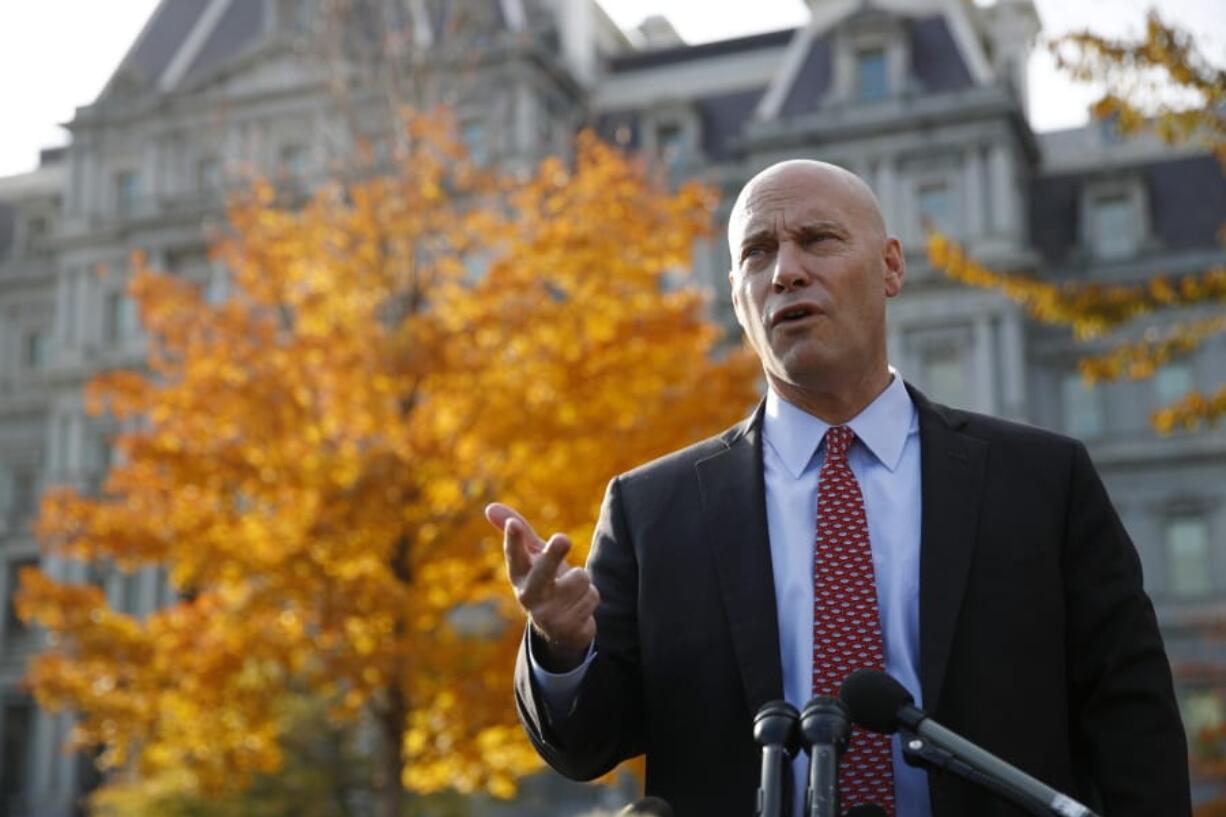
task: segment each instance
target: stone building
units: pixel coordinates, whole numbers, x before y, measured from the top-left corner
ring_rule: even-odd
[[[1221,720],[1221,699],[1199,668],[1222,663],[1197,623],[1222,613],[1226,571],[1226,429],[1159,437],[1147,425],[1148,412],[1189,390],[1226,383],[1226,345],[1220,337],[1148,380],[1085,390],[1076,379],[1075,360],[1084,350],[1064,332],[1035,326],[998,294],[961,288],[930,272],[921,251],[921,222],[931,218],[987,264],[1066,281],[1131,281],[1154,273],[1195,271],[1226,260],[1214,232],[1226,218],[1226,183],[1216,162],[1200,149],[1118,138],[1101,126],[1038,134],[1028,125],[1026,66],[1041,23],[1031,0],[1001,0],[984,7],[962,0],[824,0],[797,29],[689,46],[658,16],[625,33],[591,0],[360,0],[342,17],[309,0],[162,0],[97,101],[76,111],[67,149],[47,152],[38,170],[0,180],[0,611],[0,815],[64,817],[96,777],[88,761],[58,752],[69,722],[36,709],[18,681],[39,637],[13,617],[9,600],[20,567],[40,562],[55,575],[104,583],[113,604],[146,613],[172,597],[162,574],[95,573],[39,555],[28,526],[41,490],[50,483],[96,487],[109,462],[108,426],[83,414],[80,387],[94,371],[140,361],[144,340],[124,286],[130,250],[142,247],[155,265],[206,284],[212,297],[225,297],[226,273],[207,259],[205,235],[221,217],[221,194],[255,170],[302,189],[339,171],[362,139],[377,153],[388,150],[387,98],[452,105],[467,144],[481,160],[518,168],[566,148],[577,127],[593,124],[608,140],[663,162],[675,179],[701,177],[725,192],[724,217],[734,191],[757,170],[781,158],[807,155],[843,164],[872,183],[890,225],[909,248],[909,289],[890,305],[890,356],[903,375],[941,401],[1058,429],[1085,439],[1136,542],[1179,675],[1181,698],[1190,726]],[[722,296],[729,262],[725,243],[714,238],[696,247],[695,273]]]

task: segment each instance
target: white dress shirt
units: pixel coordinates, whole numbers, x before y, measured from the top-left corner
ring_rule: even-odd
[[[901,379],[894,371],[890,384],[873,402],[847,424],[857,435],[848,452],[849,464],[860,486],[865,502],[884,643],[886,670],[913,694],[917,706],[922,706],[919,683],[919,564],[921,504],[918,415]],[[825,456],[824,435],[830,425],[796,407],[771,390],[767,394],[762,427],[767,519],[776,601],[785,699],[802,709],[812,695],[812,638],[813,586],[818,477]],[[931,817],[926,773],[904,764],[897,736],[893,745],[897,817]],[[591,650],[583,664],[569,673],[557,674],[544,671],[529,653],[533,675],[552,715],[567,713],[594,654]],[[794,761],[794,815],[802,815],[808,756],[802,751]]]

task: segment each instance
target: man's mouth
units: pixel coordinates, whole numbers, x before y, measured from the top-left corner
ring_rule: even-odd
[[[772,328],[778,326],[801,321],[819,312],[815,305],[808,304],[797,304],[777,309],[772,315],[770,323]]]

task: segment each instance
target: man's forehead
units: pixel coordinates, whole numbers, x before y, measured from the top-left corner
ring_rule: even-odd
[[[866,208],[876,210],[876,204],[871,192],[858,177],[839,167],[815,161],[795,160],[775,165],[761,172],[747,183],[740,193],[729,217],[728,234],[730,246],[741,242],[746,235],[779,226],[781,221],[792,228],[803,222],[830,221],[842,222],[855,217],[856,213]]]

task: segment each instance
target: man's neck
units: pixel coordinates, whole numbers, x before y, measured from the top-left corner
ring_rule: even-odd
[[[849,384],[844,384],[835,389],[807,386],[778,379],[768,373],[767,378],[771,388],[791,404],[833,426],[842,425],[858,415],[879,396],[891,383],[894,375],[888,367],[884,367],[876,372]]]

